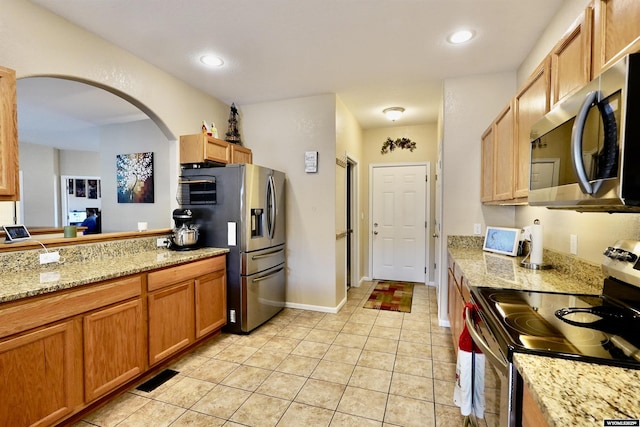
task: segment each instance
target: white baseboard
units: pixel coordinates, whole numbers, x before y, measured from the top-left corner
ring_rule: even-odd
[[[312,311],[322,312],[326,313],[337,314],[342,307],[346,304],[347,300],[346,298],[342,298],[344,299],[335,307],[320,306],[307,304],[293,303],[289,302],[285,303],[285,307],[288,308],[298,309]]]

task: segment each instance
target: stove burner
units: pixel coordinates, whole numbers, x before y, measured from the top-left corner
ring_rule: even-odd
[[[507,325],[515,330],[520,334],[538,337],[562,337],[563,335],[541,317],[534,312],[522,312],[505,315],[504,319]]]
[[[526,302],[520,295],[512,293],[493,293],[488,296],[489,300],[498,303],[521,304],[525,306]]]

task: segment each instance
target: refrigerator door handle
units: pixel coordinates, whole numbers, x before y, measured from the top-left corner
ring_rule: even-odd
[[[268,235],[270,239],[274,238],[275,231],[276,209],[276,203],[275,184],[274,179],[271,174],[268,179],[267,186],[267,223]]]
[[[252,256],[251,260],[256,260],[266,258],[280,253],[284,251],[284,248],[280,248],[280,249],[257,255]]]
[[[254,283],[265,280],[272,277],[277,275],[279,273],[285,268],[283,267],[280,268],[266,275],[257,277],[252,279],[253,284]]]

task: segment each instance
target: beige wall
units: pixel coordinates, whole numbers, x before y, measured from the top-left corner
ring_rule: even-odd
[[[516,82],[515,72],[481,75],[445,80],[443,90],[442,123],[442,208],[443,212],[439,245],[442,256],[437,277],[439,318],[443,325],[448,321],[446,312],[447,302],[447,289],[446,247],[448,235],[473,235],[473,224],[481,224],[483,231],[486,225],[501,226],[513,226],[515,222],[514,207],[485,206],[480,203],[481,151],[480,139],[482,134],[500,112],[509,102],[515,92]]]
[[[362,168],[362,130],[352,113],[347,109],[338,96],[336,102],[336,158],[341,161],[336,161],[335,171],[336,175],[336,188],[335,192],[336,202],[336,208],[335,213],[336,217],[335,226],[336,233],[340,234],[347,230],[347,173],[346,162],[349,162],[353,170],[354,182],[353,186],[357,187],[354,197],[356,200],[352,204],[353,214],[357,219],[352,225],[353,233],[343,238],[336,238],[335,246],[336,270],[336,305],[346,304],[346,284],[348,271],[346,267],[347,249],[347,239],[351,239],[353,246],[352,250],[353,258],[353,269],[350,273],[353,279],[351,285],[358,286],[361,278],[360,265],[356,265],[356,261],[361,254],[360,239],[362,235],[360,215],[359,216],[361,195],[365,190],[360,187]]]
[[[241,106],[240,108],[240,125],[248,147],[253,150],[254,162],[285,172],[287,176],[286,192],[287,239],[287,306],[326,311],[334,310],[337,306],[336,283],[335,233],[336,203],[335,191],[336,123],[336,96],[331,94]],[[307,150],[319,152],[318,173],[305,173],[304,155]]]
[[[437,159],[437,123],[425,124],[427,125],[405,126],[400,125],[388,127],[364,130],[362,153],[363,157],[361,172],[361,220],[360,228],[361,232],[360,244],[361,256],[361,270],[367,278],[371,278],[370,255],[370,242],[369,211],[370,171],[372,165],[391,163],[430,162],[430,167],[429,185],[430,187],[431,201],[428,214],[430,215],[429,228],[427,232],[428,240],[429,264],[432,268],[434,257],[434,245],[431,228],[435,217],[435,163]],[[388,137],[393,140],[404,137],[416,142],[416,149],[412,152],[408,150],[397,149],[384,155],[380,153],[382,145]],[[430,274],[428,281],[433,281],[433,269],[429,268]]]
[[[178,176],[178,154],[176,142],[180,135],[199,132],[201,120],[205,118],[220,123],[227,123],[229,107],[222,102],[202,92],[121,49],[51,13],[27,1],[21,0],[3,0],[0,18],[0,61],[2,65],[16,70],[17,78],[36,76],[62,76],[94,84],[118,95],[133,103],[150,116],[162,131],[163,139],[157,142],[168,147],[169,157],[167,173],[172,176]],[[178,180],[171,180],[169,194],[175,194]],[[170,213],[166,215],[164,226],[171,227]],[[225,133],[226,126],[219,130]]]

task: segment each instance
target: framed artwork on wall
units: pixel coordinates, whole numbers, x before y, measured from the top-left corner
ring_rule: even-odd
[[[153,159],[153,152],[145,153],[121,154],[116,156],[117,199],[118,203],[154,203],[154,182]]]
[[[72,179],[68,179],[67,186],[68,190],[68,194],[70,195],[74,195],[74,180]]]
[[[86,180],[82,179],[75,179],[75,196],[78,197],[86,197]]]

